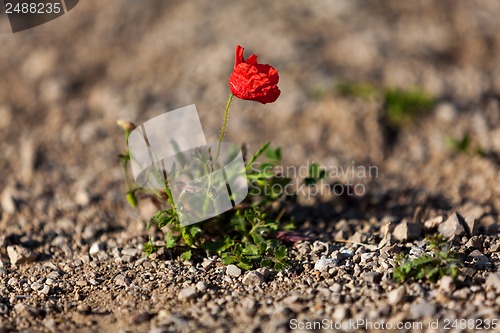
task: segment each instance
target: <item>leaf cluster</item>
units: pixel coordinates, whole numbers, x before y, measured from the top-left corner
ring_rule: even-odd
[[[450,243],[446,241],[440,236],[436,235],[426,239],[429,251],[419,257],[412,259],[409,255],[405,254],[399,255],[396,259],[396,266],[393,272],[393,277],[396,281],[401,282],[411,279],[434,282],[445,276],[457,277],[459,273],[459,269],[462,265],[456,254],[450,250]]]
[[[202,223],[182,227],[179,222],[177,212],[169,197],[168,185],[166,188],[167,200],[170,206],[156,213],[149,221],[148,228],[154,226],[162,230],[165,235],[165,243],[164,247],[172,252],[179,249],[183,252],[176,251],[184,261],[195,259],[197,253],[216,254],[221,257],[223,264],[235,264],[245,271],[258,267],[267,267],[279,270],[289,266],[288,250],[274,235],[279,230],[290,229],[291,220],[280,224],[281,214],[276,214],[276,209],[284,199],[283,191],[271,191],[277,188],[276,183],[283,187],[291,180],[276,173],[275,168],[281,161],[281,148],[270,148],[270,143],[266,143],[252,156],[246,164],[247,178],[251,185],[249,195],[245,201],[233,209]],[[155,245],[151,240],[144,245],[144,252],[149,255],[157,251],[162,247]],[[259,158],[264,160],[260,163],[256,163]]]

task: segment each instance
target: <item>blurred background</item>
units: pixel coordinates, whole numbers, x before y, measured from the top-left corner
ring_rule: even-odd
[[[496,0],[389,1],[335,0],[270,2],[266,1],[108,1],[86,0],[62,17],[37,28],[14,34],[0,34],[0,162],[3,211],[12,213],[10,202],[24,202],[24,217],[3,213],[1,228],[31,228],[34,224],[43,229],[44,221],[69,214],[80,216],[77,208],[89,202],[98,202],[104,209],[88,214],[87,220],[94,221],[127,219],[123,197],[125,189],[116,155],[125,148],[122,131],[115,124],[119,118],[141,123],[166,111],[196,103],[207,140],[217,139],[229,90],[227,81],[233,66],[235,45],[245,46],[245,56],[256,53],[260,62],[270,64],[279,70],[282,94],[276,103],[264,105],[236,99],[232,104],[226,140],[246,144],[251,153],[268,140],[283,148],[284,164],[303,165],[310,160],[326,166],[347,165],[376,165],[380,174],[370,191],[381,194],[411,190],[424,194],[424,198],[443,197],[450,207],[477,206],[485,213],[496,213],[500,207],[500,186],[498,168],[500,152],[500,3]]]

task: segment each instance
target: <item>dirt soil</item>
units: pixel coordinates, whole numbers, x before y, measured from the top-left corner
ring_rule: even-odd
[[[387,1],[338,0],[300,1],[109,1],[85,0],[66,15],[43,26],[20,33],[0,35],[0,171],[0,331],[188,332],[193,331],[290,331],[292,319],[305,323],[324,318],[338,322],[361,319],[399,323],[472,319],[476,321],[500,320],[499,234],[500,181],[500,4],[497,0]],[[341,175],[332,180],[342,185],[350,181],[364,185],[362,195],[324,195],[301,199],[285,216],[294,218],[299,231],[310,239],[289,246],[293,266],[284,272],[239,272],[225,268],[217,258],[182,261],[162,253],[145,258],[141,247],[150,234],[160,242],[162,233],[144,228],[154,209],[147,201],[137,210],[130,208],[124,198],[125,187],[117,156],[125,147],[122,130],[115,124],[119,118],[141,123],[164,112],[195,103],[208,141],[216,142],[229,89],[227,81],[233,65],[235,45],[239,44],[279,70],[282,94],[276,103],[265,105],[235,99],[232,106],[226,140],[246,145],[251,153],[267,140],[283,148],[284,166],[302,166],[315,161],[327,167],[374,166],[378,172],[370,177]],[[472,229],[453,232],[455,250],[465,259],[458,281],[397,283],[391,277],[394,249],[424,248],[423,240],[457,212]],[[391,131],[384,119],[384,100],[379,93],[366,98],[341,95],[336,88],[341,81],[361,83],[382,91],[387,88],[420,89],[437,101],[432,110]],[[403,223],[420,223],[423,231],[407,237],[399,235]],[[452,150],[448,139],[471,138],[468,151]],[[319,267],[325,257],[337,260],[331,267]],[[375,245],[373,249],[356,243]]]

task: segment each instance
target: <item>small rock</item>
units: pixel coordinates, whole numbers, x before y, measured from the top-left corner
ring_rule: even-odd
[[[291,295],[283,299],[283,304],[288,305],[292,304],[298,301],[299,301],[299,295],[295,294],[293,295]]]
[[[414,240],[419,238],[421,234],[422,230],[422,223],[403,221],[395,227],[394,232],[393,230],[393,235],[397,240],[402,241]]]
[[[122,251],[122,255],[126,255],[132,257],[141,255],[142,251],[136,248],[127,248]]]
[[[211,265],[212,265],[214,261],[210,259],[206,258],[205,258],[202,263],[201,266],[206,269],[207,268]]]
[[[197,291],[193,288],[189,287],[181,290],[178,295],[178,299],[182,301],[183,300],[188,300],[193,299],[196,295]]]
[[[436,310],[436,305],[428,302],[422,302],[420,303],[415,303],[411,305],[410,310],[410,317],[413,319],[417,319],[422,318],[431,317],[435,314]]]
[[[87,280],[77,280],[76,283],[77,286],[87,286],[88,284]]]
[[[11,215],[15,213],[17,209],[17,204],[15,199],[10,188],[5,188],[1,195],[1,204],[2,210],[6,213]]]
[[[89,250],[89,254],[91,255],[95,255],[102,251],[103,251],[106,249],[106,245],[104,243],[100,242],[97,242],[93,243]]]
[[[394,305],[396,305],[402,302],[404,299],[406,295],[406,290],[405,286],[401,286],[397,288],[388,293],[388,296],[387,294],[389,304]]]
[[[461,236],[465,234],[466,232],[463,226],[464,222],[463,218],[457,213],[453,213],[449,218],[438,226],[438,232],[446,238],[453,238]]]
[[[484,256],[479,250],[473,250],[475,251],[471,252],[467,258],[472,264],[473,267],[480,270],[486,269],[491,267],[491,264],[488,258],[489,257]]]
[[[6,304],[2,303],[0,303],[0,314],[7,314],[9,310],[8,306]]]
[[[471,249],[477,249],[481,250],[483,247],[483,238],[479,236],[474,236],[470,238],[465,245],[466,248]]]
[[[44,319],[43,323],[46,329],[50,332],[56,332],[57,330],[57,324],[55,319],[51,317]]]
[[[453,297],[456,298],[460,299],[464,299],[464,300],[469,298],[471,292],[469,288],[465,287],[464,288],[457,290],[453,293]]]
[[[320,271],[324,270],[326,268],[330,267],[334,267],[338,265],[338,260],[336,259],[321,258],[323,259],[319,259],[315,264],[314,269]]]
[[[353,256],[354,254],[352,250],[350,249],[342,249],[338,252],[343,255],[343,259],[349,258]]]
[[[17,245],[12,245],[14,246],[9,246],[7,247],[7,251],[10,261],[12,265],[23,264],[25,264],[33,262],[36,260],[37,256],[35,253],[28,249],[24,247]]]
[[[91,307],[89,305],[85,304],[79,304],[76,309],[77,309],[77,311],[83,314],[90,314],[91,312]]]
[[[497,294],[500,294],[500,272],[495,272],[497,273],[490,273],[487,279],[486,278],[485,286],[490,288],[496,290]]]
[[[133,316],[132,319],[131,323],[134,325],[137,325],[150,321],[154,316],[155,315],[149,312],[142,312]]]
[[[454,279],[450,276],[444,276],[440,279],[439,283],[440,289],[445,292],[450,294],[455,290],[455,286]]]
[[[350,314],[350,312],[348,308],[341,306],[337,307],[336,307],[332,315],[332,318],[337,322],[341,322],[347,318]]]
[[[360,260],[362,264],[366,263],[370,261],[372,261],[373,257],[377,254],[374,252],[365,252],[367,253],[362,253],[360,257]]]
[[[79,189],[76,193],[74,199],[76,204],[77,204],[81,206],[87,206],[91,201],[91,197],[87,190],[85,189]]]
[[[437,216],[435,217],[425,221],[424,224],[424,228],[427,230],[431,230],[436,228],[442,223],[444,219],[443,216]]]
[[[50,293],[50,286],[48,285],[44,285],[44,287],[40,290],[38,291],[41,293],[47,295]]]
[[[196,284],[196,289],[201,292],[205,292],[207,289],[207,284],[203,281],[201,281]]]
[[[263,277],[267,280],[270,275],[271,271],[266,267],[261,267],[256,269],[257,272],[263,275]]]
[[[124,274],[120,274],[115,277],[115,283],[120,286],[129,286],[131,283],[130,279],[123,275]]]
[[[226,275],[232,276],[235,277],[239,277],[241,274],[241,269],[236,266],[236,265],[231,264],[226,267]]]
[[[381,273],[377,272],[367,272],[362,275],[364,281],[370,283],[379,283],[381,279],[382,276]]]
[[[265,282],[265,280],[264,276],[256,271],[248,271],[250,272],[246,273],[242,281],[244,285],[259,285]]]

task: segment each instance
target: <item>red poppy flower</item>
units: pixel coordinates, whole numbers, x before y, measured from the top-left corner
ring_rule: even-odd
[[[267,64],[257,64],[257,55],[252,55],[245,61],[243,57],[244,48],[238,45],[236,48],[235,62],[233,71],[230,76],[229,80],[231,92],[237,97],[241,99],[257,101],[264,104],[275,102],[281,93],[277,86],[279,79],[278,70]]]

